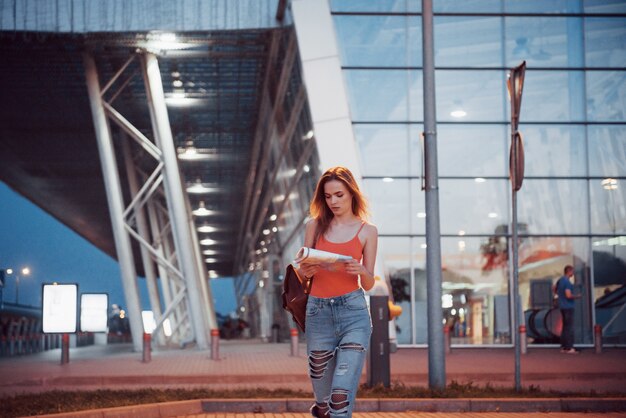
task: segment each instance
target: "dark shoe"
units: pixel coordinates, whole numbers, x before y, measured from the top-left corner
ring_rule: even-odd
[[[311,406],[310,411],[311,416],[317,418],[329,418],[329,416],[330,416],[328,411],[324,413],[320,412],[320,408],[315,404]]]
[[[580,352],[573,348],[569,348],[571,349],[567,349],[561,350],[562,353],[569,354],[580,354],[578,353]]]

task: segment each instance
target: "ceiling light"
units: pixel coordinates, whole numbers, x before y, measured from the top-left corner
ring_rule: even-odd
[[[395,180],[391,177],[383,177],[382,180],[384,182],[389,183],[394,181]]]
[[[216,213],[216,211],[206,209],[205,204],[203,201],[201,201],[198,208],[192,211],[193,214],[197,216],[208,216]]]
[[[463,230],[460,230],[458,233],[459,236],[463,236],[467,233]]]
[[[497,218],[498,216],[498,214],[494,212],[490,212],[489,214],[488,212],[488,217],[491,218]]]
[[[486,182],[486,179],[481,177],[478,177],[473,180],[477,183],[482,183]]]
[[[207,250],[203,250],[202,253],[202,254],[207,255],[216,255],[217,253],[217,251],[208,249]]]
[[[213,226],[205,224],[200,226],[197,229],[198,232],[204,233],[208,233],[217,231],[217,228]]]
[[[425,244],[421,244],[420,247],[420,248],[425,249],[427,248],[427,244],[423,243]]]
[[[303,167],[303,171],[306,173],[309,173],[310,171],[310,166],[305,164]]]
[[[450,114],[452,117],[459,118],[465,117],[467,114],[464,110],[460,109],[455,109],[457,110],[453,110]]]
[[[278,230],[278,229],[275,225],[272,229],[272,232],[277,232]]]
[[[217,278],[218,276],[217,272],[214,270],[209,270],[208,272],[209,278]]]
[[[213,245],[217,243],[217,241],[207,238],[200,240],[200,244],[203,245],[208,246]]]
[[[218,260],[215,258],[206,258],[205,261],[207,263],[216,263]]]
[[[277,219],[277,215],[276,214],[272,214],[269,219],[271,220],[269,221],[275,221]]]
[[[418,212],[417,215],[418,218],[424,218],[426,217],[426,213],[424,212]]]
[[[197,194],[204,194],[214,192],[218,190],[214,187],[211,187],[208,185],[204,183],[199,179],[196,182],[190,185],[186,189],[188,193]]]
[[[263,232],[264,235],[268,235],[270,234],[270,230],[268,229],[264,229]]]
[[[302,136],[303,141],[304,140],[307,140],[313,138],[314,134],[313,130],[309,130],[306,134]]]
[[[174,87],[178,88],[183,87],[183,82],[179,79],[175,79],[172,83],[173,87]]]

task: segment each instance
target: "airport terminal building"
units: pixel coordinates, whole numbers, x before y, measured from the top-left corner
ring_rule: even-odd
[[[146,280],[162,344],[192,341],[206,348],[210,329],[217,327],[209,281],[234,276],[241,317],[249,323],[251,336],[269,339],[276,327],[286,333],[291,324],[279,304],[282,273],[302,242],[309,201],[320,173],[334,165],[348,166],[357,176],[370,202],[371,216],[380,233],[377,274],[385,280],[395,303],[404,309],[393,325],[399,347],[427,343],[426,252],[423,125],[424,120],[421,0],[243,0],[115,1],[61,0],[54,2],[13,1],[0,2],[0,81],[3,93],[0,103],[0,179],[120,262],[121,271],[135,346],[142,344],[136,280]],[[525,178],[518,194],[519,298],[531,344],[557,344],[561,318],[553,306],[553,286],[567,264],[575,267],[574,288],[582,297],[575,306],[576,345],[592,345],[595,324],[602,325],[605,344],[626,344],[626,3],[618,0],[466,1],[434,0],[435,81],[442,265],[442,313],[455,345],[466,346],[512,345],[512,200],[509,176],[510,108],[506,82],[510,69],[527,61],[519,128],[524,140]],[[162,332],[165,322],[174,332]]]

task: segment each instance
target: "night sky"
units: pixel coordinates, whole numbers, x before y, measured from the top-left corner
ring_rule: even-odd
[[[27,265],[32,273],[24,278],[20,273],[19,296],[19,304],[41,307],[41,284],[54,282],[65,283],[79,283],[79,293],[109,293],[109,304],[125,305],[119,266],[116,261],[11,189],[4,183],[0,182],[0,269],[12,268],[15,274]],[[211,280],[217,313],[228,314],[236,308],[232,279]],[[2,294],[4,302],[16,303],[16,278],[8,275]],[[139,279],[139,287],[143,310],[149,309],[145,280]]]

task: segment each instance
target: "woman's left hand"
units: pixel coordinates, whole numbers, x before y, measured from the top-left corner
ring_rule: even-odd
[[[345,271],[350,274],[357,275],[363,274],[365,273],[364,266],[358,261],[354,259],[345,262]]]

